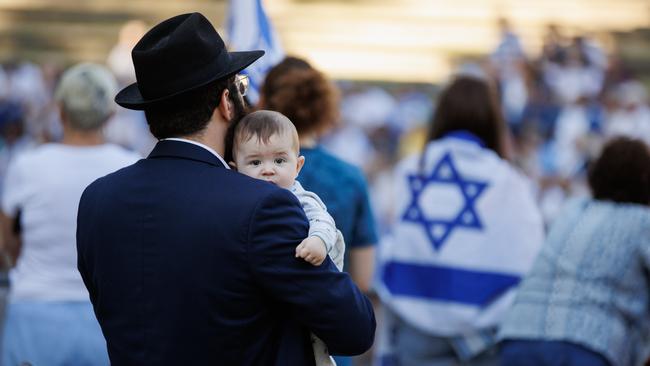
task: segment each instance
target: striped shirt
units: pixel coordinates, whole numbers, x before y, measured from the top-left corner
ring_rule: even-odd
[[[650,208],[638,205],[581,199],[570,202],[554,224],[532,270],[521,285],[514,304],[500,330],[499,339],[527,339],[568,341],[584,346],[603,355],[614,365],[635,365],[647,358],[648,332],[650,325],[650,279],[648,273],[650,269]]]

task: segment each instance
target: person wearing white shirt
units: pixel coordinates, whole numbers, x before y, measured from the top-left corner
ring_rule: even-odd
[[[104,66],[93,64],[81,64],[73,67],[64,74],[54,96],[59,104],[64,133],[63,142],[45,144],[18,157],[9,165],[2,200],[2,227],[5,240],[0,248],[7,253],[15,265],[10,272],[10,292],[2,346],[2,365],[15,365],[24,363],[55,365],[74,364],[105,365],[109,363],[105,342],[91,305],[88,294],[77,269],[76,236],[77,209],[82,192],[94,180],[137,161],[140,156],[118,146],[105,143],[101,129],[114,112],[115,106],[112,98],[118,88],[114,78]]]

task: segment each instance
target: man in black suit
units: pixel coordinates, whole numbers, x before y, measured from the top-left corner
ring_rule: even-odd
[[[310,330],[327,344],[332,354],[360,354],[370,347],[374,338],[375,320],[371,305],[346,274],[338,272],[329,258],[322,266],[315,267],[295,257],[295,248],[308,234],[308,224],[300,205],[291,192],[229,170],[222,158],[224,137],[229,124],[243,115],[243,87],[236,74],[263,55],[262,51],[229,53],[212,25],[199,13],[177,16],[160,23],[143,36],[132,52],[138,82],[125,88],[116,97],[116,102],[126,108],[144,110],[152,133],[160,140],[149,157],[94,182],[85,190],[79,205],[77,236],[78,265],[106,340],[112,365],[314,365],[309,334]]]

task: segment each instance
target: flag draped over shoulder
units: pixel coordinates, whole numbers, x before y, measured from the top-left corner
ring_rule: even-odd
[[[231,0],[229,4],[229,12],[227,22],[227,29],[230,51],[262,50],[266,52],[263,57],[245,69],[242,73],[248,75],[250,84],[247,97],[251,103],[256,104],[259,99],[259,89],[268,70],[283,59],[284,53],[277,36],[263,7],[262,0]]]
[[[402,320],[431,335],[453,337],[496,326],[512,302],[516,286],[530,268],[543,241],[543,224],[527,180],[492,151],[483,146],[470,134],[447,137],[430,143],[427,147],[424,161],[416,156],[403,160],[396,168],[394,181],[396,206],[395,220],[392,235],[380,245],[380,276],[378,290],[383,302]]]

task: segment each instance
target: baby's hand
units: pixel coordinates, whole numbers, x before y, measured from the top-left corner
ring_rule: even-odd
[[[296,247],[296,251],[295,258],[302,258],[309,263],[315,266],[322,264],[327,254],[325,243],[324,244],[323,240],[316,236],[310,236],[302,241],[301,244]]]

